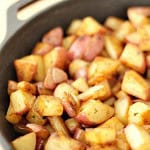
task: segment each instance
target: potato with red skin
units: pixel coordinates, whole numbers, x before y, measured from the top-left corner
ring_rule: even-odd
[[[63,29],[61,27],[57,27],[52,29],[44,35],[42,39],[42,42],[47,43],[53,46],[61,46],[62,45],[63,35]]]

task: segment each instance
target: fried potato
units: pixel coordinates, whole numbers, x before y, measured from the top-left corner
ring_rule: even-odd
[[[68,50],[69,50],[69,49],[74,41],[76,40],[76,36],[75,35],[71,35],[66,37],[63,39],[63,47]]]
[[[141,76],[136,72],[132,70],[128,71],[127,71],[124,76],[121,88],[123,88],[121,89],[129,94],[141,99],[145,100],[149,100],[150,94],[150,87],[147,81]]]
[[[10,95],[11,93],[16,91],[17,89],[17,82],[12,80],[9,80],[8,83],[7,93]]]

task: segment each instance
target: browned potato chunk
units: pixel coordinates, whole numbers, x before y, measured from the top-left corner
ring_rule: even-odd
[[[45,55],[44,54],[43,60],[44,58],[45,71],[47,74],[47,70],[51,67],[57,67],[61,69],[65,69],[68,62],[68,55],[67,50],[61,47],[57,47],[55,48],[51,51]]]
[[[38,96],[34,105],[36,105],[33,107],[35,107],[37,112],[42,116],[61,116],[63,112],[63,107],[61,103],[60,99],[53,96],[45,95],[41,95],[39,96]]]
[[[88,101],[83,103],[80,108],[79,111],[79,112],[76,117],[75,117],[77,121],[86,125],[92,125],[99,124],[107,120],[114,115],[114,109],[108,105],[107,105],[103,103],[98,100],[88,100]]]
[[[148,83],[144,78],[134,71],[130,70],[131,71],[127,71],[124,76],[122,84],[122,90],[134,96],[144,100],[149,100],[150,94],[150,87]]]
[[[36,95],[36,88],[35,84],[30,83],[26,81],[20,81],[22,82],[18,82],[17,87],[17,89],[22,90],[28,93],[30,93],[34,95]]]
[[[9,80],[8,82],[8,86],[7,91],[9,95],[13,92],[15,92],[17,89],[17,82],[12,80]]]
[[[14,92],[10,95],[10,102],[13,108],[15,113],[18,114],[22,115],[29,111],[32,107],[35,101],[35,96],[31,95],[31,94],[26,92],[22,90],[18,90]]]
[[[125,129],[125,133],[127,140],[130,145],[132,149],[137,150],[149,150],[150,148],[150,134],[142,127],[135,124],[129,124]]]
[[[88,72],[89,84],[91,85],[96,84],[105,79],[109,78],[112,74],[116,72],[119,65],[119,62],[117,60],[109,59],[111,58],[100,57],[96,57],[94,61],[90,64]]]
[[[13,141],[12,140],[12,144],[15,150],[35,150],[36,146],[36,135],[33,131],[32,133],[27,134],[23,136],[19,137]]]
[[[107,80],[105,80],[96,85],[89,88],[85,91],[82,93],[78,95],[78,97],[81,101],[85,101],[91,99],[97,99],[104,100],[110,96],[111,95],[111,91],[110,86]]]
[[[103,26],[92,17],[90,16],[86,17],[85,17],[81,23],[81,24],[78,29],[77,31],[77,35],[81,36],[82,35],[92,35],[99,32],[104,33],[106,32],[106,30],[104,26]]]
[[[61,27],[57,27],[52,29],[43,36],[42,42],[47,43],[53,46],[61,46],[62,45],[63,35],[63,29]]]
[[[86,150],[118,150],[116,146],[112,144],[108,144],[110,145],[93,145],[89,147],[88,146]]]
[[[63,70],[56,67],[52,67],[48,69],[44,82],[44,86],[48,89],[49,89],[53,90],[56,86],[57,84],[63,82],[63,81],[67,81],[68,77],[66,72],[63,71]]]
[[[86,143],[91,144],[89,145],[102,144],[106,144],[113,143],[115,141],[116,137],[116,133],[115,129],[111,128],[103,127],[99,127],[97,128],[93,128],[89,129],[91,128],[85,130],[85,139]]]
[[[132,44],[127,44],[124,49],[120,58],[121,62],[123,63],[129,67],[130,67],[136,71],[140,73],[144,73],[146,68],[145,57],[142,51],[136,46]]]
[[[41,42],[40,42],[38,43],[37,43],[32,51],[32,54],[40,55],[43,56],[44,55],[53,49],[53,46],[49,44]]]
[[[63,47],[68,50],[74,41],[75,41],[76,37],[75,35],[71,35],[66,37],[63,39]]]
[[[114,106],[114,102],[115,104],[116,98],[115,97],[112,97],[108,98],[108,99],[104,101],[104,103],[110,106]]]
[[[83,129],[77,128],[75,131],[74,135],[74,139],[79,140],[77,141],[85,142],[85,131]]]
[[[14,61],[14,64],[16,71],[18,81],[32,81],[35,76],[35,75],[37,71],[37,64],[35,62],[27,60],[22,59],[18,59]]]
[[[141,102],[137,102],[133,104],[132,104],[129,109],[128,116],[128,122],[130,123],[134,123],[140,125],[149,124],[150,122],[150,116],[149,118],[150,114],[150,105],[145,104]]]
[[[107,52],[112,59],[118,59],[123,49],[122,43],[113,35],[108,35],[106,36],[105,37],[105,47]]]
[[[43,81],[45,77],[45,73],[44,66],[43,57],[39,55],[32,55],[34,54],[23,57],[24,60],[30,61],[35,63],[36,65],[37,63],[37,70],[33,79],[36,81]]]
[[[80,78],[84,78],[87,82],[88,78],[88,67],[81,67],[83,68],[79,68],[75,74],[74,78],[76,79]]]
[[[8,109],[7,110],[6,116],[5,117],[7,121],[13,124],[15,124],[19,123],[22,118],[20,114],[16,114],[13,107],[12,106],[10,102]]]
[[[69,136],[69,132],[62,118],[58,116],[54,116],[52,117],[48,117],[50,123],[52,127],[57,133],[60,132],[64,135],[67,136]]]
[[[85,146],[81,143],[80,142],[69,137],[65,136],[63,134],[59,133],[59,134],[54,133],[56,134],[52,134],[48,139],[45,145],[44,149],[47,150],[64,150],[62,149],[67,150],[84,150],[85,148]]]
[[[113,30],[117,30],[121,25],[123,22],[123,20],[114,16],[110,16],[108,17],[107,17],[104,24],[105,24],[105,26]]]

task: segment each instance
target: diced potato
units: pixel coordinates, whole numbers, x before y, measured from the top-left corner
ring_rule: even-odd
[[[85,141],[85,131],[83,129],[77,128],[75,131],[74,135],[74,139],[75,139],[84,143]]]
[[[57,88],[56,86],[54,93],[54,96],[59,98],[62,99],[63,98],[65,93],[70,93],[68,94],[73,93],[75,95],[79,94],[78,93],[78,92],[75,88],[70,85],[66,83],[62,83],[58,85],[57,84]]]
[[[139,46],[140,50],[145,51],[150,51],[150,40],[148,39],[144,39],[140,41],[142,42],[139,43]]]
[[[125,129],[125,133],[127,140],[130,145],[132,149],[137,150],[149,150],[150,148],[150,135],[143,127],[133,124],[129,124]]]
[[[35,109],[34,107],[36,106],[33,106],[31,110],[27,113],[26,118],[30,123],[34,123],[40,125],[44,125],[46,123],[46,119],[41,116]]]
[[[13,141],[12,140],[12,144],[15,150],[35,150],[36,146],[36,135],[33,131],[32,133],[27,134],[23,136],[19,137]]]
[[[10,102],[13,108],[15,113],[18,114],[22,115],[29,111],[32,107],[35,101],[35,96],[31,95],[31,94],[21,90],[18,90],[14,92],[10,95]]]
[[[149,124],[150,122],[150,116],[149,118],[150,114],[150,106],[145,104],[141,102],[137,102],[133,104],[132,104],[129,109],[128,116],[128,122],[130,123],[134,123],[140,125]]]
[[[23,57],[24,60],[30,61],[35,63],[36,65],[37,63],[37,70],[33,79],[36,81],[43,81],[45,77],[44,63],[43,60],[42,56],[36,55],[32,55],[34,54]]]
[[[117,131],[119,131],[124,128],[124,125],[123,125],[121,121],[120,123],[120,119],[119,121],[117,117],[113,117],[111,118],[99,126],[99,127],[112,128],[116,130]]]
[[[33,131],[31,132],[35,132],[37,136],[43,139],[46,139],[49,135],[49,131],[44,127],[40,125],[28,123],[26,126],[27,127]]]
[[[40,55],[43,56],[44,55],[53,49],[53,46],[49,44],[41,42],[40,42],[36,44],[32,51],[32,54]]]
[[[150,133],[150,125],[144,125],[143,128]]]
[[[112,144],[108,144],[110,145],[93,145],[89,147],[88,146],[86,150],[118,150],[116,146]]]
[[[111,91],[110,86],[107,80],[105,80],[96,85],[89,88],[84,92],[78,95],[78,97],[81,101],[85,101],[91,99],[97,99],[104,100],[110,96],[111,95]]]
[[[80,68],[87,67],[89,63],[81,59],[76,59],[72,61],[69,65],[69,73],[71,77],[74,77],[75,74]]]
[[[84,80],[86,79],[79,77],[81,78],[76,79],[74,82],[73,81],[71,85],[80,92],[84,92],[85,91],[89,88],[88,85],[87,81]]]
[[[58,116],[54,116],[52,117],[48,117],[48,119],[52,127],[57,133],[60,132],[64,135],[67,136],[69,136],[69,132],[62,118]]]
[[[68,59],[68,55],[67,50],[62,47],[57,47],[55,48],[45,55],[44,56],[43,58],[44,62],[45,69],[45,73],[47,73],[47,70],[51,67],[57,67],[61,69],[65,69],[68,62],[67,63]]]
[[[114,16],[110,16],[106,18],[104,25],[109,28],[113,30],[117,30],[121,25],[121,24],[125,21],[120,18],[118,18]]]
[[[123,49],[122,43],[113,35],[108,35],[106,36],[105,37],[105,47],[107,52],[112,59],[118,59]]]
[[[75,41],[76,37],[75,35],[71,35],[66,37],[63,39],[63,47],[68,50],[74,41]]]
[[[45,145],[44,150],[64,150],[62,149],[67,150],[85,150],[85,146],[80,142],[72,138],[65,136],[64,135],[59,133],[59,134],[54,135],[52,134],[48,139]]]
[[[29,60],[25,60],[21,58],[22,59],[16,59],[14,62],[14,64],[16,71],[18,81],[32,81],[35,76],[35,75],[37,71],[37,64],[34,62],[30,60],[29,62]]]
[[[122,87],[121,87],[123,91],[127,92],[127,93],[139,98],[145,100],[149,100],[150,96],[150,87],[148,83],[144,78],[134,71],[132,70],[128,71],[127,71],[124,76],[122,84]]]
[[[97,128],[93,128],[89,129],[91,128],[85,130],[85,139],[86,143],[91,145],[100,144],[106,144],[114,142],[116,138],[116,133],[115,129],[111,128],[104,127],[101,127]]]
[[[52,29],[45,34],[42,39],[42,42],[47,43],[53,46],[61,46],[62,45],[63,35],[63,29],[60,27],[56,27]]]
[[[120,58],[121,62],[129,67],[130,67],[136,71],[140,73],[144,73],[146,68],[145,57],[142,51],[136,46],[132,44],[127,44],[124,49]]]
[[[7,121],[13,124],[15,124],[19,123],[22,118],[20,114],[16,114],[13,107],[12,106],[10,102],[8,109],[7,110],[6,116],[5,117]]]
[[[34,105],[36,106],[34,106],[37,112],[42,116],[61,116],[63,112],[63,107],[61,103],[60,99],[53,96],[45,95],[42,95],[38,96]]]
[[[94,61],[90,64],[88,72],[89,84],[91,85],[96,84],[103,80],[108,78],[117,71],[118,65],[119,67],[119,62],[117,60],[109,59],[111,58],[100,57],[96,57]]]
[[[80,125],[74,118],[70,118],[66,120],[65,123],[67,127],[71,133],[74,133],[76,129],[80,127]]]
[[[12,80],[9,80],[8,82],[8,86],[7,91],[9,95],[13,92],[15,92],[17,89],[17,82]]]
[[[108,105],[107,105],[103,103],[98,100],[88,100],[88,101],[83,103],[80,108],[79,111],[79,112],[76,117],[75,117],[78,122],[81,123],[85,124],[86,125],[92,125],[99,124],[107,120],[114,115],[114,109]]]
[[[104,103],[110,106],[113,106],[116,100],[116,98],[115,97],[112,97],[108,98],[108,99],[104,101]]]
[[[81,24],[77,30],[77,33],[75,33],[79,36],[84,35],[92,35],[98,33],[98,32],[105,33],[106,31],[105,27],[103,26],[92,17],[90,16],[83,18],[83,22],[82,20]]]
[[[63,70],[56,67],[52,67],[48,69],[44,82],[44,86],[48,89],[53,90],[56,86],[57,84],[62,82],[67,81],[68,77],[66,72],[63,71]]]
[[[128,21],[124,21],[119,28],[115,31],[115,35],[119,40],[124,41],[125,41],[126,36],[135,31],[135,29],[133,25]]]
[[[36,88],[35,84],[30,83],[26,81],[20,81],[22,82],[18,82],[17,87],[18,90],[22,90],[26,92],[31,94],[36,95]]]
[[[71,35],[69,34],[73,35],[76,34],[76,33],[80,26],[82,22],[82,20],[78,19],[74,19],[69,26],[67,30],[67,34]]]
[[[80,68],[76,71],[78,72],[75,72],[74,78],[76,79],[81,78],[85,79],[87,82],[88,78],[88,67],[84,67]]]

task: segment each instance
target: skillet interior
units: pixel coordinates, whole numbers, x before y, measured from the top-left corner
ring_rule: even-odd
[[[13,139],[16,135],[14,132],[13,128],[5,119],[5,115],[8,107],[9,99],[7,93],[7,81],[10,79],[15,79],[15,75],[13,67],[13,60],[22,56],[29,54],[36,42],[40,40],[41,36],[51,28],[57,26],[61,26],[65,29],[69,24],[73,18],[81,18],[89,15],[94,17],[100,21],[103,22],[106,17],[112,15],[120,17],[126,18],[126,10],[129,6],[142,5],[150,5],[150,1],[146,0],[133,0],[135,1],[127,0],[122,0],[118,1],[114,0],[90,0],[92,1],[84,0],[69,0],[58,5],[50,9],[46,10],[33,19],[27,22],[16,34],[11,37],[0,51],[0,140],[6,148],[8,146],[7,142]],[[6,139],[6,143],[1,141]],[[10,20],[13,21],[13,18]]]

